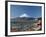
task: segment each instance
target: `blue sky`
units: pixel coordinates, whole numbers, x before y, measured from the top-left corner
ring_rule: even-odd
[[[13,17],[18,17],[23,14],[25,13],[31,17],[41,17],[41,12],[42,14],[41,10],[41,6],[28,6],[22,5],[24,6],[20,5],[11,5],[10,8],[10,16]]]

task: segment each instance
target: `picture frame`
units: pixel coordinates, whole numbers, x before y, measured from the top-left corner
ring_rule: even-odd
[[[45,3],[42,3],[43,2],[5,1],[5,36],[24,36],[24,35],[40,35],[40,34],[45,34]],[[15,7],[17,7],[16,9],[18,8],[19,9],[19,7],[21,8],[21,7],[23,7],[23,6],[25,7],[26,6],[26,7],[29,7],[29,6],[34,9],[35,8],[37,10],[37,8],[36,8],[38,6],[38,8],[40,8],[40,11],[39,12],[41,11],[40,15],[42,15],[40,16],[42,18],[42,27],[41,27],[42,28],[40,32],[39,30],[33,31],[32,30],[30,31],[30,30],[28,30],[26,31],[26,30],[23,30],[23,28],[25,29],[26,27],[24,28],[24,26],[22,24],[23,28],[21,27],[22,29],[20,31],[18,30],[18,32],[17,31],[12,30],[12,26],[10,22],[11,22],[11,18],[15,18],[10,16],[17,16],[18,15],[19,17],[20,13],[17,13],[17,11],[15,12],[15,14],[14,13],[11,13],[13,9],[14,11]],[[24,8],[26,10],[27,9],[27,11],[24,12],[24,13],[26,12],[30,14],[29,12],[27,12],[28,10],[29,9],[31,11],[29,8],[28,9],[27,8]],[[27,16],[26,14],[24,14],[21,16],[20,17],[22,17],[23,16],[25,18],[25,16]],[[38,16],[36,13],[34,16],[36,15],[36,16]],[[21,13],[23,10],[21,11],[21,9],[20,9]],[[34,13],[31,16],[33,16]],[[16,6],[16,5],[18,5]],[[14,25],[14,26],[16,26]],[[15,5],[15,6],[14,6]],[[19,5],[20,5],[20,6]],[[13,6],[14,6],[14,7]],[[18,6],[19,6],[19,7]],[[33,6],[33,7],[32,6]],[[35,7],[36,6],[36,7]],[[23,9],[23,8],[22,8]],[[19,10],[18,11],[19,11]],[[36,12],[36,11],[35,11]],[[35,17],[36,18],[36,17]],[[33,18],[32,18],[33,19]],[[17,19],[18,20],[18,19]],[[37,19],[36,19],[37,20]],[[19,27],[19,26],[18,26]],[[13,27],[14,28],[14,27]],[[22,31],[22,32],[21,32]]]

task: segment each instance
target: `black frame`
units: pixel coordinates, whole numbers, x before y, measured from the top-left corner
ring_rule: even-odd
[[[45,3],[39,2],[31,2],[19,1],[5,1],[5,36],[20,36],[31,35],[38,35],[45,34]],[[44,4],[44,33],[40,33],[32,34],[26,34],[14,35],[8,35],[8,11],[7,7],[8,9],[7,5],[8,7],[8,2],[16,2],[27,3],[33,3],[40,4]]]

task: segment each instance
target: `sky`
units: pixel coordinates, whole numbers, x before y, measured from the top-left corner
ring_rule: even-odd
[[[10,8],[10,17],[18,17],[23,14],[25,13],[26,14],[30,16],[31,17],[41,17],[41,12],[42,14],[41,10],[41,6],[28,6],[22,5],[24,6],[20,5],[11,5]]]

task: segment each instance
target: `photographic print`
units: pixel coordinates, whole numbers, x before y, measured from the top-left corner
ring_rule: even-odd
[[[21,35],[26,34],[37,34],[44,33],[44,2],[43,4],[41,3],[35,3],[23,2],[8,2],[7,6],[8,8],[7,7],[8,15],[8,25],[7,23],[8,29],[8,35],[18,35],[23,34]]]
[[[39,31],[37,30],[41,31],[42,29],[42,15],[41,10],[41,6],[28,6],[22,5],[24,6],[20,5],[11,5],[10,8],[10,22],[11,28],[11,32],[24,31]]]

